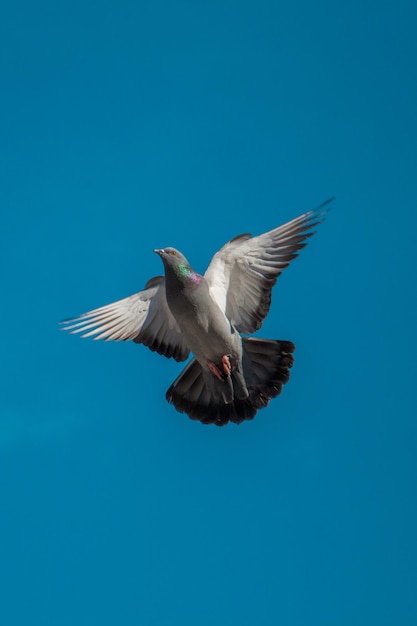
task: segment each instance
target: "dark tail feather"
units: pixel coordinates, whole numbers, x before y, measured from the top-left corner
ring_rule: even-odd
[[[249,402],[258,409],[265,407],[271,399],[280,394],[283,386],[290,379],[290,369],[295,361],[292,354],[296,346],[290,341],[268,340],[253,338],[243,338],[243,344],[244,348],[243,371],[249,393]]]
[[[179,412],[188,414],[191,419],[198,420],[206,424],[226,425],[229,421],[238,423],[254,417],[258,409],[265,407],[269,401],[280,393],[283,385],[289,380],[290,370],[294,361],[292,353],[295,349],[294,344],[288,341],[268,340],[253,338],[243,338],[244,351],[243,364],[243,373],[249,393],[247,399],[240,399],[235,396],[233,401],[227,404],[220,398],[211,392],[205,384],[202,370],[200,364],[193,358],[169,388],[166,395],[168,402],[172,403]]]

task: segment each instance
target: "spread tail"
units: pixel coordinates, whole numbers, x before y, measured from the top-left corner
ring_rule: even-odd
[[[255,338],[243,338],[243,377],[247,388],[248,394],[246,398],[242,398],[241,387],[237,380],[238,374],[232,371],[231,382],[236,391],[226,404],[225,400],[230,394],[218,393],[214,387],[206,384],[204,374],[200,365],[196,359],[191,360],[167,391],[166,398],[180,412],[188,414],[191,419],[198,420],[206,424],[224,425],[230,421],[237,423],[253,418],[258,410],[268,405],[269,401],[280,393],[284,384],[289,380],[291,367],[294,361],[292,354],[295,349],[294,344],[288,341],[266,340]],[[217,381],[219,385],[230,385],[230,379],[226,381]]]

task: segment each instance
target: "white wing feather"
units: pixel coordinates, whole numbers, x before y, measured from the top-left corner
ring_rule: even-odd
[[[108,341],[132,340],[137,343],[142,343],[151,349],[169,358],[173,357],[176,361],[183,361],[189,356],[189,350],[183,339],[181,332],[167,304],[165,292],[165,278],[160,276],[149,280],[145,289],[126,298],[88,312],[78,317],[62,322],[62,329],[74,333],[80,333],[82,337],[91,337],[96,340],[101,339]]]
[[[213,257],[204,277],[208,282],[211,295],[238,331],[242,333],[252,333],[259,329],[269,310],[271,301],[271,290],[280,274],[298,254],[299,250],[305,246],[308,238],[314,234],[313,228],[321,222],[325,213],[324,206],[333,200],[331,198],[315,210],[306,213],[283,225],[268,232],[252,238],[249,234],[241,235],[233,239],[222,247]]]

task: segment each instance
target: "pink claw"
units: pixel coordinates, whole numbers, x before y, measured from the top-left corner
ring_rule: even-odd
[[[231,366],[230,361],[228,355],[224,355],[222,358],[222,362],[224,373],[225,371],[226,376],[230,376],[231,372]]]

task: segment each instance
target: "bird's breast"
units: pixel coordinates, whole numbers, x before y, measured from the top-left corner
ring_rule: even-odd
[[[186,342],[190,349],[199,360],[211,360],[215,362],[225,354],[229,354],[239,359],[241,351],[241,340],[239,335],[232,329],[229,321],[224,313],[212,299],[207,289],[202,292],[198,289],[188,289],[181,293],[177,292],[172,298],[167,294],[168,305],[180,328]]]

